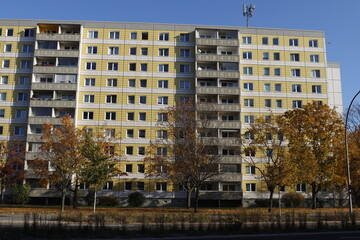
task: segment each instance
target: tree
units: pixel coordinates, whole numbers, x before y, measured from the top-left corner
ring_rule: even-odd
[[[244,161],[258,170],[261,180],[265,182],[270,193],[269,200],[269,206],[268,211],[271,212],[273,205],[273,195],[276,187],[280,188],[290,183],[293,175],[292,166],[290,161],[286,142],[282,133],[282,129],[284,118],[280,115],[278,116],[272,116],[268,119],[258,118],[250,125],[250,129],[245,134],[247,139],[243,141],[244,145],[243,150],[244,148],[245,156]],[[254,157],[256,152],[256,158]]]
[[[296,168],[297,181],[311,185],[312,201],[312,208],[316,209],[316,196],[319,191],[327,186],[333,181],[337,170],[337,159],[334,150],[339,144],[343,143],[343,122],[339,115],[334,109],[330,109],[327,105],[320,105],[315,103],[308,103],[303,109],[295,109],[285,112],[284,116],[285,120],[283,131],[289,143],[289,156]]]
[[[156,125],[162,129],[158,135],[159,139],[155,142],[151,143],[150,150],[145,161],[148,176],[159,176],[168,179],[175,184],[180,184],[187,193],[187,206],[190,207],[191,194],[195,189],[195,202],[194,211],[197,212],[198,208],[199,191],[205,182],[213,180],[219,173],[219,165],[221,158],[218,149],[218,138],[213,127],[215,118],[217,120],[217,113],[212,110],[212,104],[200,104],[197,110],[193,100],[183,102],[179,102],[174,106],[169,107],[162,112],[163,119]],[[167,133],[165,137],[163,133]]]
[[[23,205],[29,202],[30,200],[29,196],[31,188],[29,184],[27,183],[25,184],[13,184],[12,187],[13,192],[12,193],[12,197],[14,202],[18,204],[22,204]]]
[[[95,215],[96,209],[96,193],[98,188],[103,186],[109,179],[119,174],[122,175],[126,175],[126,173],[122,173],[116,166],[116,164],[119,160],[120,157],[116,154],[114,142],[112,143],[110,139],[98,136],[97,138],[93,138],[90,133],[85,133],[84,138],[84,142],[82,146],[81,151],[83,155],[87,160],[87,164],[82,166],[81,170],[80,175],[81,180],[86,183],[91,185],[94,189],[94,200],[93,211]]]
[[[6,188],[9,187],[17,181],[24,179],[24,173],[23,169],[24,163],[24,150],[25,144],[18,142],[0,142],[0,178],[1,190],[0,188],[1,196],[1,205],[4,201],[4,193]]]
[[[78,178],[81,167],[86,164],[86,159],[82,154],[81,147],[83,139],[82,138],[84,130],[76,128],[74,124],[71,123],[69,114],[62,119],[62,125],[59,127],[55,127],[51,124],[47,123],[43,124],[43,134],[41,138],[43,140],[43,144],[40,148],[42,152],[34,162],[36,174],[41,178],[41,181],[44,185],[49,183],[58,188],[61,192],[61,211],[64,211],[65,204],[66,190],[69,189],[74,188],[74,194],[77,195],[77,188],[74,183],[78,182]]]

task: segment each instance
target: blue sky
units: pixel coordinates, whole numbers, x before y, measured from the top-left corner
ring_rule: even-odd
[[[92,0],[61,0],[57,1],[21,0],[2,1],[0,18],[21,19],[81,20],[104,21],[168,23],[237,26],[245,26],[245,19],[242,15],[242,3],[256,4],[255,16],[251,19],[250,26],[260,27],[319,30],[325,31],[327,44],[327,57],[329,62],[340,62],[341,68],[344,108],[348,106],[352,98],[360,88],[360,78],[356,72],[360,67],[360,40],[360,0],[348,0],[344,1],[336,0],[184,0],[180,1],[166,0],[104,0],[100,1]],[[360,102],[360,97],[356,100]]]

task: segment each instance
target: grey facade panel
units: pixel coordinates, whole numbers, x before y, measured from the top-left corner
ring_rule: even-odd
[[[334,62],[328,62],[327,65],[327,67],[332,68],[340,68],[340,63]]]

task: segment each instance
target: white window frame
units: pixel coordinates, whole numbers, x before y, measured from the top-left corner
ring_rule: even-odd
[[[159,37],[158,40],[161,41],[169,41],[169,33],[163,32],[164,33],[159,33]]]
[[[89,30],[88,33],[88,38],[91,39],[97,39],[98,37],[98,31],[93,30]]]
[[[292,92],[295,93],[301,93],[302,91],[302,85],[300,84],[292,84]]]
[[[302,100],[293,100],[292,103],[292,107],[295,108],[302,108]]]
[[[246,171],[245,169],[246,176],[247,175],[255,175],[256,173],[256,167],[254,166],[245,166]]]
[[[82,118],[84,120],[93,120],[94,118],[94,112],[92,111],[83,111]]]
[[[158,105],[168,105],[168,96],[158,96]]]
[[[246,75],[253,75],[253,67],[243,67],[243,74]]]
[[[299,69],[292,69],[290,70],[291,72],[291,76],[294,77],[301,77],[301,70]]]
[[[310,39],[312,40],[309,40],[309,47],[318,48],[319,44],[318,46],[318,40],[314,39]]]
[[[98,51],[97,46],[88,46],[87,49],[87,54],[97,54],[97,49]]]
[[[96,70],[96,64],[97,66],[96,62],[86,62],[86,70],[91,70],[92,71]]]
[[[116,112],[114,111],[108,111],[110,112],[105,112],[104,120],[105,119],[107,121],[116,121]]]
[[[322,92],[322,86],[320,85],[312,85],[312,93],[321,94]]]
[[[310,62],[319,62],[320,57],[319,56],[318,54],[313,54],[311,55],[310,56]]]
[[[118,79],[116,78],[108,78],[107,81],[107,87],[117,87],[118,85]]]
[[[168,82],[168,80],[158,80],[158,88],[162,88],[167,89],[169,85]]]
[[[158,67],[159,72],[169,72],[169,64],[159,64]]]
[[[243,36],[242,39],[242,44],[250,44],[248,45],[252,44],[252,37],[250,36]]]
[[[247,51],[243,52],[242,58],[247,60],[251,60],[252,58],[252,52],[250,51]]]
[[[295,38],[291,38],[290,40],[289,38],[289,46],[297,46],[295,47],[299,46],[299,39]]]
[[[244,107],[252,107],[253,109],[254,105],[254,99],[244,99]]]
[[[159,56],[164,57],[168,57],[169,55],[169,48],[159,48]]]
[[[2,76],[1,75],[0,84],[4,85],[8,84],[8,82],[9,76]]]
[[[94,103],[94,101],[95,95],[91,94],[85,94],[84,97],[84,103]]]
[[[318,69],[312,69],[310,73],[311,74],[311,78],[321,78],[321,71]]]
[[[95,86],[95,80],[96,82],[95,78],[85,78],[84,82],[84,86]]]
[[[120,37],[120,32],[118,31],[110,31],[109,34],[109,39],[119,39]]]
[[[111,46],[109,46],[108,49],[108,55],[118,55],[119,53],[119,47]]]
[[[253,91],[254,89],[254,84],[252,83],[243,83],[243,87],[244,91]]]
[[[256,192],[256,183],[246,183],[246,192]]]

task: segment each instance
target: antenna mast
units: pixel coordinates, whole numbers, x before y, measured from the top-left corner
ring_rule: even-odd
[[[248,5],[244,4],[243,5],[243,16],[246,16],[246,27],[249,27],[250,18],[254,15],[255,5],[253,4]]]

